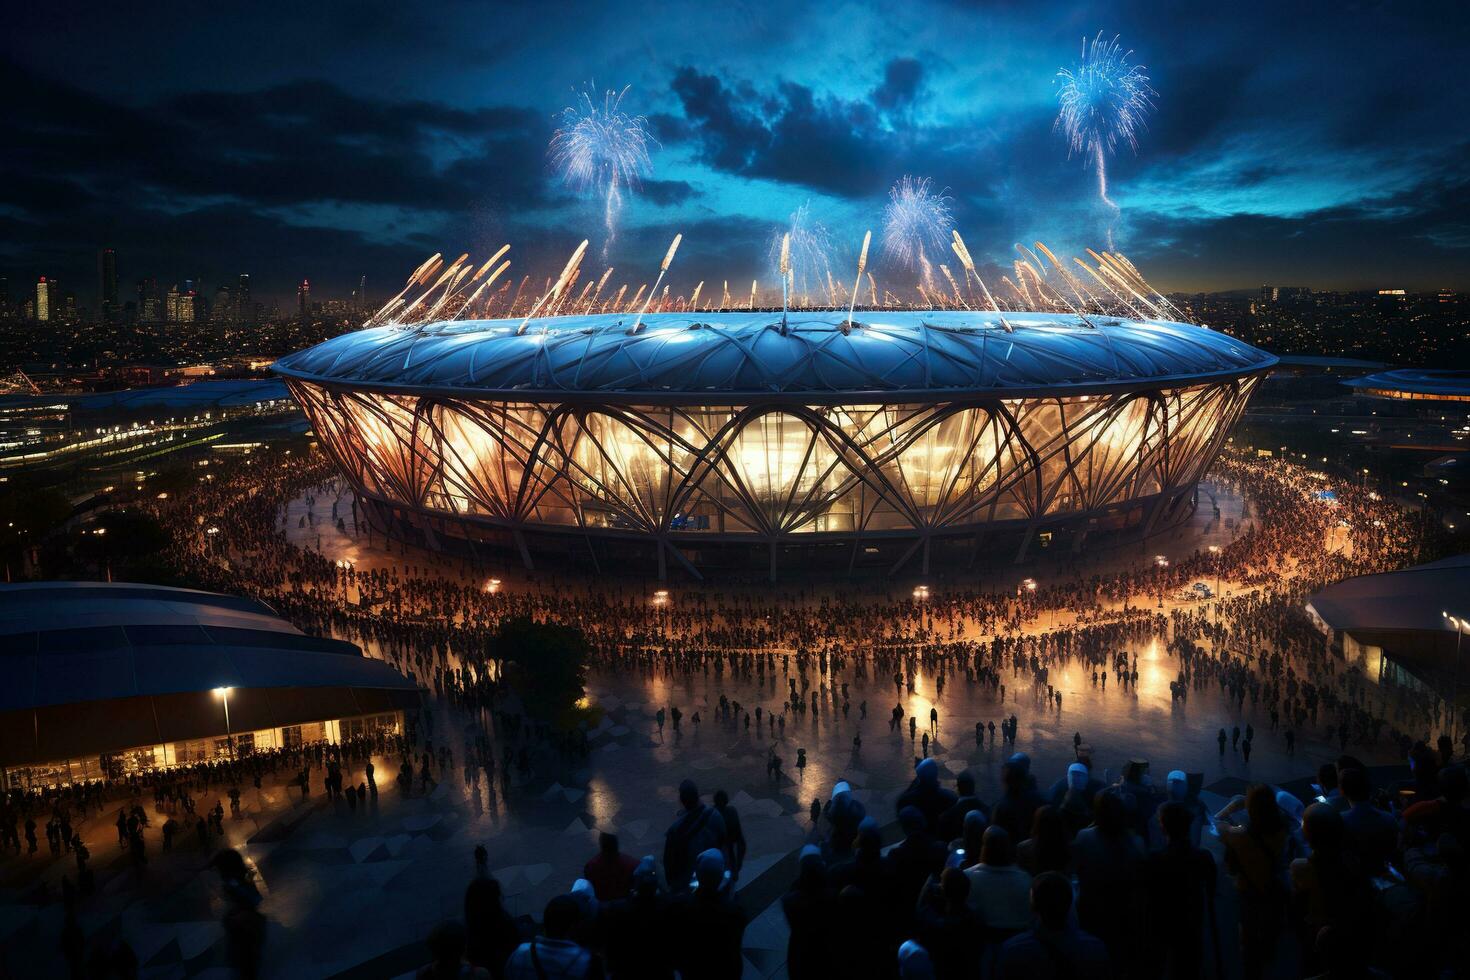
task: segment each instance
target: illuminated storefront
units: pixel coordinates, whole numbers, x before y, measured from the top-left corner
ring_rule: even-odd
[[[121,583],[57,582],[0,586],[0,645],[6,652],[7,684],[0,687],[0,764],[6,786],[25,787],[124,777],[135,773],[403,730],[404,712],[419,705],[418,684],[346,642],[304,635],[256,600],[180,589]]]

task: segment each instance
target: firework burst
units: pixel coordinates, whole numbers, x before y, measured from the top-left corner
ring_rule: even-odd
[[[804,302],[812,302],[814,296],[819,304],[835,305],[836,301],[830,297],[832,277],[831,259],[832,247],[830,236],[825,226],[812,216],[809,203],[805,203],[790,214],[787,226],[777,230],[771,239],[770,256],[773,271],[786,277],[791,295],[803,297]]]
[[[943,254],[953,225],[948,194],[932,192],[929,178],[916,179],[910,176],[905,176],[891,188],[884,214],[883,249],[886,257],[907,269],[919,271],[921,282],[927,287],[933,286],[933,269],[930,256]]]
[[[1080,60],[1073,67],[1059,70],[1057,74],[1059,111],[1055,126],[1067,139],[1070,154],[1078,154],[1090,163],[1097,175],[1099,199],[1116,215],[1119,209],[1109,197],[1106,161],[1122,143],[1137,151],[1139,131],[1144,128],[1157,96],[1143,67],[1132,63],[1132,50],[1122,50],[1117,35],[1109,41],[1100,33],[1090,41],[1083,40]],[[1112,232],[1109,226],[1107,239],[1112,248]]]
[[[616,226],[624,194],[636,188],[640,180],[652,172],[649,147],[655,142],[648,131],[646,118],[623,112],[622,102],[629,89],[607,90],[598,102],[590,90],[581,93],[576,103],[562,110],[559,127],[554,134],[550,146],[552,160],[565,184],[579,192],[597,196],[603,200],[606,235],[603,247],[604,258],[616,234]]]

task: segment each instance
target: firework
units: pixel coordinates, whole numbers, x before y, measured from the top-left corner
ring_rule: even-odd
[[[885,257],[906,269],[918,271],[925,286],[933,286],[933,268],[930,256],[942,253],[953,225],[948,194],[932,192],[929,178],[916,179],[910,176],[905,176],[890,189],[889,200],[884,213],[883,246]]]
[[[603,200],[606,235],[603,247],[604,258],[616,234],[616,225],[625,193],[637,187],[640,180],[652,172],[648,146],[655,142],[648,132],[646,118],[623,112],[621,104],[629,89],[618,91],[607,90],[598,103],[590,91],[581,93],[577,103],[562,110],[561,125],[553,135],[550,148],[552,159],[564,183],[579,192],[597,196]]]
[[[826,228],[812,216],[809,204],[804,203],[790,215],[787,227],[776,232],[771,239],[770,256],[775,271],[784,276],[790,293],[804,299],[813,293],[830,292],[832,245]]]
[[[673,239],[661,263],[658,277],[655,282],[653,290],[649,293],[648,301],[640,311],[634,325],[630,330],[629,334],[636,334],[640,332],[642,319],[653,299],[676,254],[682,239],[682,233],[677,233]]]
[[[1157,96],[1143,67],[1132,63],[1133,51],[1120,49],[1118,37],[1106,41],[1100,33],[1089,42],[1083,39],[1081,58],[1072,68],[1057,72],[1059,111],[1055,126],[1067,139],[1070,154],[1078,154],[1088,161],[1097,174],[1099,198],[1115,215],[1119,210],[1108,195],[1106,160],[1123,143],[1136,151],[1139,131],[1144,128]],[[1108,236],[1111,249],[1111,230],[1109,226]]]
[[[853,313],[858,292],[861,286],[863,276],[866,269],[871,238],[871,230],[865,232],[862,244],[849,309],[845,332],[850,331],[852,327]]]

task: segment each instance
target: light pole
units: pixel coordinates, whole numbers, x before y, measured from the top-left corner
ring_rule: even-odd
[[[925,609],[930,593],[928,585],[919,585],[913,589],[912,596],[918,605],[919,621],[919,625],[921,633],[925,630]],[[932,624],[932,614],[930,618]]]
[[[1158,608],[1161,609],[1165,606],[1163,601],[1165,588],[1165,580],[1161,574],[1159,588],[1159,593]],[[1169,563],[1166,557],[1162,555],[1155,555],[1155,564],[1160,570],[1168,568]]]
[[[654,593],[653,604],[658,610],[658,616],[661,642],[667,644],[668,627],[667,612],[669,601],[669,590],[660,589]]]
[[[227,745],[230,756],[233,759],[235,755],[229,717],[228,700],[232,688],[228,686],[223,686],[214,688],[214,693],[222,699],[224,709],[224,713],[227,741]]]
[[[1458,688],[1460,669],[1460,661],[1461,641],[1465,630],[1470,623],[1465,617],[1458,617],[1450,615],[1447,611],[1442,611],[1442,616],[1446,621],[1456,632],[1456,640],[1454,661],[1452,669],[1451,730],[1451,740],[1453,745],[1458,736],[1457,728],[1459,715],[1458,696]]]

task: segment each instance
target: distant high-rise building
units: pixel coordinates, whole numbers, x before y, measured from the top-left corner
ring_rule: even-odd
[[[138,280],[136,287],[137,291],[137,317],[142,322],[156,322],[162,319],[156,281],[150,277]]]
[[[52,307],[53,299],[57,295],[56,291],[57,285],[54,280],[49,283],[45,276],[41,276],[36,286],[35,305],[35,318],[39,321],[45,322],[50,321],[53,311]]]
[[[354,297],[356,310],[363,313],[367,313],[366,282],[365,274],[360,277],[360,281],[358,289]]]
[[[196,295],[192,290],[180,290],[176,284],[169,291],[166,297],[165,306],[166,319],[172,323],[193,323],[196,319],[197,308]]]
[[[253,304],[250,293],[250,278],[248,274],[239,274],[233,298],[236,306],[236,323],[245,324],[254,322],[255,317]]]
[[[1260,294],[1260,298],[1263,303],[1277,303],[1302,299],[1312,294],[1308,287],[1292,286],[1268,286],[1262,285]]]
[[[217,287],[210,313],[210,322],[215,324],[224,325],[236,323],[238,316],[238,309],[231,291],[231,287],[223,284]]]
[[[298,316],[304,320],[310,313],[310,285],[309,280],[303,280],[302,284],[298,287]]]
[[[100,319],[105,323],[114,322],[119,312],[115,249],[103,248],[98,252],[98,298]]]

